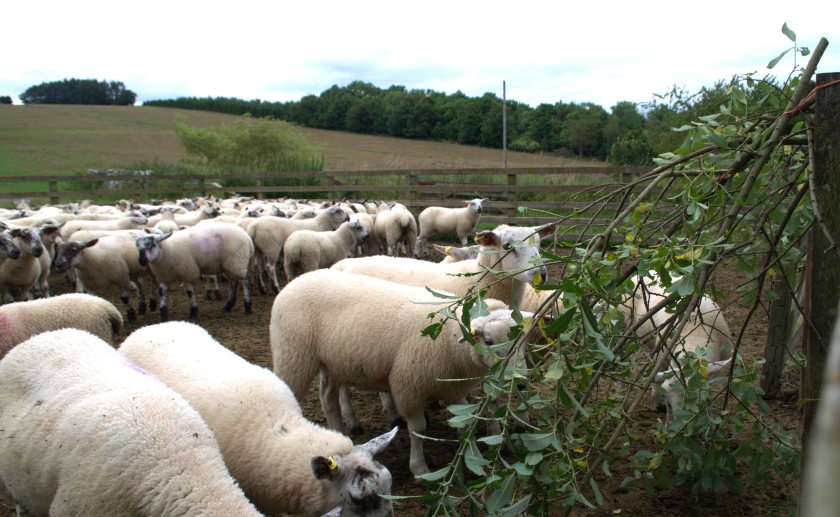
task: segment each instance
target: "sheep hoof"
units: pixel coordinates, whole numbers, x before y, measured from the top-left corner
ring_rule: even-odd
[[[244,302],[244,310],[245,314],[252,314],[252,302]]]
[[[227,312],[231,312],[232,309],[234,305],[234,303],[229,301],[224,305],[224,311]]]
[[[168,312],[168,307],[163,307],[163,305],[160,309],[160,318],[161,322],[165,322],[168,321],[169,317]]]
[[[137,318],[136,312],[132,309],[131,309],[127,311],[127,321],[130,323],[136,322]]]
[[[215,292],[215,296],[216,300],[222,300],[223,298],[222,294],[220,290],[216,290]]]
[[[149,303],[149,310],[151,311],[155,311],[157,308],[157,301],[155,300],[151,300]]]
[[[198,312],[198,308],[194,306],[192,306],[191,308],[190,306],[189,319],[193,320],[197,319]]]
[[[138,307],[138,313],[141,315],[145,315],[147,310],[147,308],[145,304],[139,304]]]

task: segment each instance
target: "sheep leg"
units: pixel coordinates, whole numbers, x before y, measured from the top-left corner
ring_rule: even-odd
[[[349,390],[346,385],[342,385],[339,390],[339,403],[342,417],[351,435],[358,435],[364,432],[363,426],[359,423],[349,394]]]
[[[320,376],[320,386],[319,390],[322,405],[322,409],[326,418],[328,427],[333,430],[344,433],[341,417],[341,412],[339,396],[342,386],[337,386],[330,378],[328,373],[321,369]]]
[[[143,280],[139,278],[132,283],[135,287],[138,300],[138,305],[137,312],[142,315],[146,314],[147,308],[145,296],[145,288]]]
[[[235,280],[229,280],[229,288],[228,299],[224,307],[225,312],[231,312],[231,311],[235,304],[236,298],[236,293],[238,286],[238,282]]]
[[[278,294],[280,290],[279,280],[278,280],[276,268],[276,264],[271,262],[267,260],[265,264],[268,275],[272,283],[272,287],[275,294]]]
[[[120,299],[126,307],[126,318],[129,323],[135,322],[137,318],[136,313],[134,309],[130,304],[129,292],[125,289],[123,289],[120,294]]]
[[[160,302],[160,320],[163,322],[168,321],[169,317],[168,312],[168,286],[164,283],[159,284]]]
[[[244,310],[245,314],[252,314],[252,285],[249,277],[247,275],[242,282]]]
[[[425,256],[428,256],[428,250],[425,246],[426,239],[422,236],[418,236],[415,244],[414,253],[414,258],[420,258],[420,254],[421,250],[425,251]]]
[[[409,464],[410,470],[415,477],[428,473],[429,469],[425,462],[423,440],[415,433],[424,434],[426,430],[426,420],[422,409],[414,412],[406,418],[410,441],[410,460]]]
[[[399,413],[392,396],[389,392],[379,392],[380,399],[383,407],[383,411],[391,426],[405,427],[405,421]]]
[[[190,301],[189,319],[193,320],[197,319],[198,313],[198,308],[194,284],[192,283],[185,283],[185,289]]]

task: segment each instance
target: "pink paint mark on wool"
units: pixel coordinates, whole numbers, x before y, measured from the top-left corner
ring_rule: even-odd
[[[24,318],[22,317],[15,318],[9,311],[0,313],[0,359],[15,345],[18,344],[19,340],[18,332],[15,330],[22,327]]]
[[[224,238],[218,234],[213,234],[211,235],[207,235],[201,236],[192,240],[193,251],[204,255],[211,254],[217,254],[224,250]]]

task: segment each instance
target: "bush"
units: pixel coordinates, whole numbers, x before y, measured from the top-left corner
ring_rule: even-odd
[[[609,151],[608,160],[611,164],[618,165],[638,166],[651,164],[654,153],[652,145],[647,132],[643,130],[633,130],[623,135],[616,141],[611,146]]]

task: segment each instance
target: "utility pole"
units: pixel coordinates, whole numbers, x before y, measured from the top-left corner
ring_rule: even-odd
[[[502,117],[502,127],[503,160],[503,167],[507,169],[507,130],[506,107],[506,83],[507,82],[503,81],[503,94]]]

